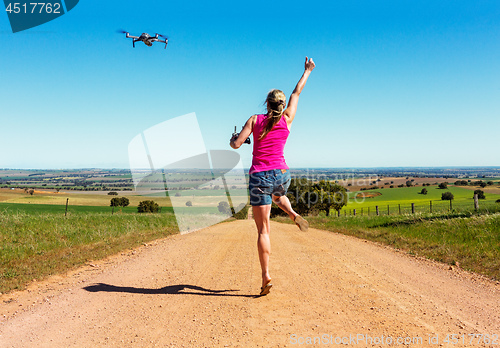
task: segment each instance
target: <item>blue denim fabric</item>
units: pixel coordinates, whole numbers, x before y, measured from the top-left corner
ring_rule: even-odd
[[[249,186],[250,198],[250,204],[253,206],[268,205],[272,204],[272,199],[271,195],[280,196],[286,195],[291,179],[290,171],[288,170],[275,169],[266,171],[258,172],[250,174]]]

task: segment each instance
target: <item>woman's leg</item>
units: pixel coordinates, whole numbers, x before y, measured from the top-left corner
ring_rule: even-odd
[[[305,232],[308,230],[309,224],[307,221],[294,211],[289,200],[287,196],[283,195],[284,196],[280,196],[272,195],[272,198],[273,202],[277,204],[282,210],[288,214],[290,218],[294,221],[301,231]]]
[[[258,232],[258,239],[257,243],[260,263],[262,272],[262,288],[271,280],[269,273],[269,258],[271,250],[270,237],[269,235],[270,231],[270,215],[271,205],[262,205],[260,206],[253,206],[253,213]]]
[[[279,208],[280,208],[289,215],[289,217],[293,220],[291,221],[295,221],[295,218],[298,214],[294,211],[288,198],[286,195],[280,196],[272,195],[272,198],[273,202],[277,204]]]

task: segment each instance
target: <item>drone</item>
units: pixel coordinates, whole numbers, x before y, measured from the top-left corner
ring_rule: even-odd
[[[122,30],[118,30],[119,33],[124,33],[126,34],[126,38],[132,38],[133,47],[135,48],[135,43],[139,41],[141,41],[145,44],[150,47],[152,46],[154,42],[160,42],[165,43],[165,47],[164,48],[166,49],[168,42],[168,37],[157,33],[156,34],[155,36],[151,36],[147,33],[143,33],[139,36],[133,36],[129,34],[129,32]],[[160,37],[164,39],[160,39],[160,38]]]

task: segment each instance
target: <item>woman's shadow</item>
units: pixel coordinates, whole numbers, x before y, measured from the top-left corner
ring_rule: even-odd
[[[232,294],[228,292],[234,292],[240,290],[214,290],[208,289],[198,286],[183,284],[167,286],[162,288],[156,289],[141,288],[116,286],[102,283],[100,283],[82,288],[89,292],[115,292],[122,293],[145,294],[176,294],[189,295],[212,296],[229,296],[240,297],[255,298],[260,297],[257,295],[252,295]]]

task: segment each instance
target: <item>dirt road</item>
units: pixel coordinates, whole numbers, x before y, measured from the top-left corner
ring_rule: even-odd
[[[500,346],[500,285],[457,269],[415,258],[382,246],[334,233],[312,229],[305,234],[292,225],[272,223],[271,273],[274,285],[269,296],[257,297],[260,285],[260,270],[256,248],[256,231],[252,220],[242,220],[218,225],[191,234],[177,235],[85,267],[65,276],[54,277],[45,282],[34,284],[28,291],[0,296],[0,347],[270,347],[317,346],[392,346],[429,347],[461,347]],[[485,334],[495,341],[485,344],[471,334]]]

